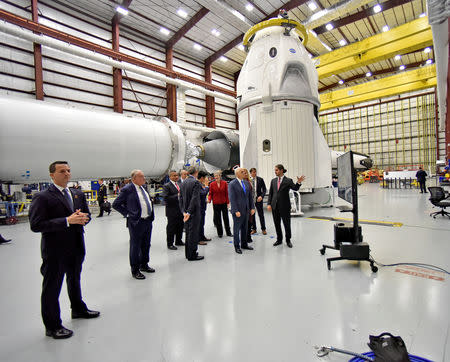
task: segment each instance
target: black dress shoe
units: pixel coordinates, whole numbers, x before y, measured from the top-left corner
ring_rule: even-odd
[[[55,339],[64,339],[69,338],[73,335],[73,331],[61,326],[61,327],[54,330],[46,330],[46,336],[51,337],[52,337]]]
[[[76,319],[81,318],[88,319],[95,318],[99,317],[100,313],[99,311],[94,311],[87,309],[87,310],[79,312],[75,311],[72,310],[72,319]]]
[[[247,243],[252,243],[253,241],[254,240],[251,239],[247,240]]]
[[[276,241],[273,245],[273,246],[277,246],[282,244],[282,242],[280,241]]]
[[[142,266],[138,269],[141,271],[147,272],[150,273],[154,273],[155,271],[156,270],[152,268],[147,265],[143,265],[145,266]]]
[[[178,246],[184,246],[185,244],[185,243],[181,241],[182,242],[176,242],[175,245]]]
[[[250,246],[242,246],[242,249],[250,250],[254,250],[254,248]]]
[[[211,238],[204,237],[199,240],[201,241],[208,241],[206,242],[211,241]]]
[[[219,238],[222,238],[224,236],[222,235],[218,235]]]
[[[192,261],[196,261],[203,260],[204,258],[204,256],[201,256],[199,255],[193,258],[190,258],[187,260]]]
[[[287,246],[290,248],[294,247],[293,246],[291,242],[290,241],[286,241]]]
[[[169,248],[167,249],[173,250],[177,250],[178,248],[172,245],[171,245],[167,247]]]
[[[240,247],[235,247],[235,249],[236,253],[241,254],[242,254],[242,251]]]
[[[231,232],[226,234],[228,237],[232,237],[233,235]]]
[[[132,275],[135,279],[142,280],[146,278],[140,271],[136,271],[138,272],[132,273]]]
[[[0,238],[0,244],[10,242],[11,240],[12,239],[8,239]]]

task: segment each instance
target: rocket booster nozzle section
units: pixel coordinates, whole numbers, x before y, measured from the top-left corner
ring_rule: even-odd
[[[223,170],[227,169],[239,164],[239,140],[237,134],[218,131],[214,131],[204,138],[204,143],[198,147],[200,151],[198,158],[202,160],[208,164]]]

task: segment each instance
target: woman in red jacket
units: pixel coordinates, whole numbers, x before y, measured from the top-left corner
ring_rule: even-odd
[[[222,217],[224,224],[227,237],[232,235],[230,228],[229,220],[228,215],[229,200],[228,195],[228,187],[227,183],[223,180],[221,180],[221,172],[218,171],[214,173],[215,181],[211,182],[209,191],[208,202],[209,204],[212,200],[213,205],[214,217],[214,224],[217,229],[218,236],[222,237],[223,235]]]

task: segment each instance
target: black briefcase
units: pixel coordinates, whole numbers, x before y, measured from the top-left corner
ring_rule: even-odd
[[[405,344],[403,340],[400,336],[393,336],[392,334],[385,332],[378,336],[374,336],[370,335],[369,337],[370,343],[369,341],[368,345],[372,350],[374,352],[375,356],[374,362],[410,362],[407,350]]]

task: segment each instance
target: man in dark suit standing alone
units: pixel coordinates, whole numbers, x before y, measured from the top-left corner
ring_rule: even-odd
[[[185,246],[185,256],[190,261],[195,261],[204,259],[204,256],[198,255],[197,251],[200,234],[199,236],[201,216],[200,193],[201,185],[197,179],[198,171],[194,166],[190,166],[188,169],[189,176],[182,182],[180,193],[180,208],[183,214],[183,220],[185,224],[186,237]]]
[[[284,227],[285,229],[286,243],[289,248],[292,248],[291,237],[291,227],[290,223],[291,219],[291,207],[289,195],[289,190],[298,191],[301,186],[301,182],[306,178],[303,176],[297,177],[297,182],[295,185],[292,179],[284,176],[287,171],[281,164],[275,165],[275,175],[277,176],[271,182],[268,200],[268,205],[267,209],[272,212],[272,213],[277,235],[277,241],[272,245],[277,246],[282,244],[283,235],[281,227],[281,220],[283,220]]]
[[[149,254],[151,243],[152,223],[154,219],[154,213],[152,201],[145,187],[145,178],[142,170],[133,170],[131,173],[131,182],[124,186],[112,206],[116,210],[128,219],[126,223],[130,236],[130,251],[129,255],[132,275],[135,279],[141,280],[146,278],[140,271],[151,273],[156,271],[148,265],[150,258]]]
[[[257,172],[256,168],[251,168],[250,172],[252,184],[252,188],[253,198],[255,205],[259,218],[263,235],[267,235],[266,229],[264,213],[263,206],[263,199],[267,191],[266,186],[264,181],[261,177],[257,176]],[[252,221],[252,234],[256,233],[257,229],[256,220],[256,214]]]
[[[172,169],[169,173],[169,181],[163,187],[162,196],[165,203],[165,211],[167,219],[166,233],[167,235],[167,247],[171,250],[177,250],[177,248],[174,244],[174,238],[175,240],[175,245],[184,246],[182,239],[184,225],[183,220],[183,215],[180,209],[179,199],[180,187],[178,183],[178,173]]]
[[[99,215],[96,217],[103,217],[104,207],[104,203],[107,198],[107,188],[105,184],[104,186],[103,179],[99,179],[98,181],[99,185],[99,191],[98,189],[97,199],[99,206]]]
[[[90,220],[90,212],[84,194],[80,191],[66,187],[71,177],[70,167],[66,161],[55,161],[49,167],[50,176],[54,182],[48,189],[35,195],[31,204],[29,214],[31,231],[42,233],[41,244],[42,265],[41,270],[43,277],[43,282],[41,300],[41,312],[47,336],[57,339],[70,338],[74,332],[63,326],[60,316],[59,296],[65,274],[72,313],[72,318],[94,318],[99,316],[101,312],[89,310],[82,299],[80,281],[82,266],[85,254],[84,233],[84,227]]]
[[[421,189],[420,193],[427,193],[426,188],[426,180],[427,174],[420,165],[419,169],[416,174],[416,177]]]
[[[248,245],[247,237],[248,225],[248,219],[250,215],[254,215],[255,212],[253,198],[251,191],[251,187],[248,181],[244,180],[244,168],[237,168],[235,171],[236,178],[228,184],[228,192],[231,208],[230,207],[233,219],[233,225],[234,245],[236,253],[242,254],[242,249],[253,250],[253,248]]]

